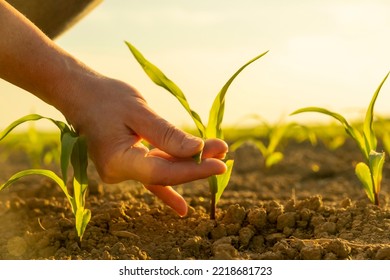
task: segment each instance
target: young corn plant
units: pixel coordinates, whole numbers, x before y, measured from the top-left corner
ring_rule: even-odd
[[[259,121],[264,128],[265,129],[264,136],[260,137],[253,136],[243,137],[235,142],[231,145],[231,150],[234,151],[243,144],[247,142],[253,143],[263,156],[263,165],[267,170],[278,163],[283,160],[284,156],[282,149],[282,142],[283,140],[289,132],[296,124],[292,123],[285,123],[281,122],[275,125],[270,124],[257,115],[250,115],[249,117]]]
[[[188,113],[194,122],[197,129],[202,139],[215,138],[223,139],[223,134],[221,125],[223,120],[225,107],[225,96],[229,87],[238,74],[249,65],[266,54],[267,52],[262,53],[249,61],[236,71],[226,83],[219,92],[216,97],[209,112],[209,117],[207,125],[203,123],[198,113],[192,110],[182,90],[172,81],[157,67],[147,60],[133,45],[128,42],[125,42],[131,52],[150,79],[157,85],[162,87],[172,94],[181,104]],[[212,176],[208,178],[211,196],[210,218],[215,219],[216,206],[230,179],[234,161],[232,160],[226,160],[227,170],[224,174]],[[201,153],[194,157],[199,163],[201,159]]]
[[[9,178],[8,181],[0,186],[0,190],[5,189],[18,180],[26,176],[37,175],[45,176],[53,180],[61,188],[68,200],[75,218],[75,226],[78,236],[81,241],[87,225],[89,223],[91,216],[90,210],[85,208],[85,201],[88,185],[88,179],[87,172],[88,160],[87,147],[85,139],[77,134],[72,127],[60,121],[49,118],[36,114],[32,114],[23,117],[17,120],[12,123],[0,133],[0,141],[6,137],[12,130],[21,124],[30,121],[36,121],[42,119],[50,120],[61,131],[61,150],[60,161],[62,178],[52,171],[45,169],[29,169],[18,172]],[[67,186],[69,163],[73,168],[73,196],[69,194]]]
[[[300,109],[292,113],[292,115],[307,112],[315,112],[324,114],[332,117],[342,124],[346,132],[356,143],[365,159],[365,162],[359,162],[355,168],[355,172],[358,178],[361,182],[368,197],[372,203],[379,206],[379,194],[381,186],[383,166],[385,159],[385,152],[377,152],[377,143],[378,141],[373,128],[374,106],[379,93],[390,73],[390,71],[384,78],[376,90],[367,109],[363,125],[363,130],[359,131],[356,127],[350,125],[345,118],[341,115],[323,108],[315,107],[309,107]]]

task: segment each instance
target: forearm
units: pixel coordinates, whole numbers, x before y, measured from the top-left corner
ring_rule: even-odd
[[[83,65],[57,46],[29,21],[4,1],[0,0],[0,77],[30,92],[49,104],[52,105],[62,112],[65,116],[73,114],[72,110],[76,110],[76,100],[82,103],[82,96],[75,96],[72,90],[73,84],[84,83],[89,80],[100,77],[99,75],[84,65]]]

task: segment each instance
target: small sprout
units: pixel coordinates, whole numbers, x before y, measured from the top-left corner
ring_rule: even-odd
[[[300,109],[292,113],[292,115],[307,112],[318,112],[332,117],[340,122],[343,126],[346,132],[356,143],[365,159],[365,162],[360,162],[356,165],[355,170],[356,175],[363,185],[366,193],[371,202],[379,206],[379,195],[382,178],[382,173],[385,156],[385,152],[377,152],[377,138],[373,128],[374,106],[377,98],[382,87],[390,73],[390,71],[382,81],[375,92],[368,107],[363,125],[363,130],[362,132],[349,124],[345,118],[341,115],[323,108],[315,107],[309,107]]]
[[[25,176],[38,175],[44,176],[49,178],[56,182],[67,198],[71,206],[72,211],[75,217],[75,225],[77,233],[81,241],[87,225],[89,222],[91,217],[91,213],[89,209],[85,209],[85,201],[88,185],[87,168],[88,162],[87,147],[85,139],[77,134],[72,127],[60,121],[55,120],[35,114],[31,114],[17,120],[10,124],[5,130],[0,133],[0,141],[6,137],[11,131],[19,125],[28,121],[34,121],[44,119],[51,121],[58,127],[61,133],[61,154],[60,159],[62,178],[61,178],[51,170],[41,169],[29,169],[18,172],[9,178],[8,181],[0,186],[0,190],[4,189]],[[74,196],[70,195],[66,187],[69,163],[73,166],[73,190]]]
[[[255,147],[259,150],[263,157],[263,164],[266,169],[269,169],[283,160],[284,156],[282,150],[282,142],[286,136],[286,135],[290,133],[291,129],[297,125],[293,123],[282,123],[271,125],[265,121],[258,115],[250,115],[249,117],[254,119],[260,121],[261,125],[265,128],[265,132],[261,135],[257,137],[253,135],[240,138],[232,144],[231,149],[233,151],[235,150],[243,144],[247,142],[253,143]]]
[[[174,96],[181,104],[193,120],[200,135],[203,139],[216,138],[223,139],[223,135],[221,126],[224,114],[225,106],[225,96],[228,89],[231,84],[241,71],[245,69],[249,65],[266,54],[267,52],[262,53],[251,60],[238,69],[222,88],[216,97],[209,112],[209,117],[207,126],[205,126],[197,112],[192,110],[182,90],[172,81],[157,67],[147,60],[134,46],[128,42],[125,42],[131,52],[135,58],[142,67],[145,72],[154,83],[164,88]],[[233,165],[233,160],[229,160],[226,162],[227,170],[224,174],[212,176],[209,179],[209,184],[211,195],[211,203],[210,218],[215,220],[215,213],[216,205],[224,190],[229,182]],[[201,155],[197,155],[193,158],[200,164]]]
[[[355,172],[357,176],[362,183],[366,193],[368,197],[371,201],[377,205],[379,205],[378,200],[379,200],[378,195],[379,194],[382,177],[382,173],[385,156],[384,152],[380,153],[374,152],[376,151],[371,151],[369,157],[369,164],[367,165],[366,163],[360,162],[356,165]]]

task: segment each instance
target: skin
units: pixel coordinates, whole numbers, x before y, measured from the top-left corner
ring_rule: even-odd
[[[226,142],[217,139],[203,140],[179,129],[155,113],[136,89],[126,83],[100,74],[93,70],[59,47],[27,19],[3,0],[0,1],[0,77],[28,91],[59,110],[78,133],[86,138],[90,156],[103,182],[112,184],[127,180],[137,180],[180,215],[184,216],[187,212],[187,203],[171,186],[184,183],[226,172],[226,166],[222,161],[228,149]],[[191,157],[199,152],[203,149],[202,162],[198,165]],[[145,140],[157,148],[149,150],[140,140]]]

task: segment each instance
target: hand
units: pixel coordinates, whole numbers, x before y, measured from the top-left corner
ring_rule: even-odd
[[[90,155],[102,180],[107,183],[115,183],[126,180],[136,180],[141,182],[152,192],[181,216],[187,214],[187,206],[185,200],[169,186],[176,185],[226,172],[226,166],[221,160],[227,152],[227,144],[219,139],[211,139],[204,142],[200,139],[182,131],[160,117],[150,109],[143,98],[135,89],[124,83],[116,80],[100,77],[93,84],[87,81],[81,84],[87,85],[82,93],[73,95],[81,97],[74,104],[80,104],[80,109],[74,109],[70,120],[80,134],[86,137]],[[202,163],[197,164],[192,156],[202,151]],[[150,150],[141,143],[143,139],[152,144],[155,148]],[[73,92],[78,90],[77,86]]]

